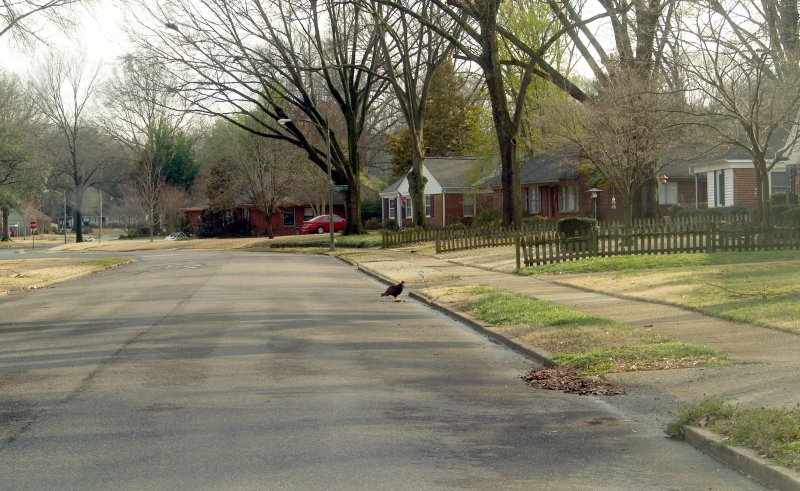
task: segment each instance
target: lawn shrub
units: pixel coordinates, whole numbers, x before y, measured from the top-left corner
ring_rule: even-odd
[[[557,231],[564,234],[568,237],[583,237],[591,235],[593,230],[598,226],[597,220],[589,218],[575,217],[561,218],[557,223]]]

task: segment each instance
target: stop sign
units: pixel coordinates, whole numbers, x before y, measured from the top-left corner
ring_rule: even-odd
[[[30,229],[32,230],[36,230],[37,228],[37,222],[35,221],[31,221],[30,224]]]

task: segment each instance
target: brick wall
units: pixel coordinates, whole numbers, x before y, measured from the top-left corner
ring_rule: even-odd
[[[742,206],[750,208],[757,207],[755,169],[733,169],[733,205]],[[729,206],[731,204],[725,203]]]

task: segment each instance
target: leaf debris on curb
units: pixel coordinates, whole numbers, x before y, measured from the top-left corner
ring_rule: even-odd
[[[521,377],[530,387],[548,390],[555,390],[582,395],[620,395],[625,394],[625,389],[621,387],[616,387],[599,377],[595,376],[581,376],[576,369],[563,367],[532,369]]]

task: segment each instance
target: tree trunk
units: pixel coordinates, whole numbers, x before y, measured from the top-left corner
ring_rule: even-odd
[[[408,178],[413,214],[413,224],[418,227],[426,227],[425,206],[425,197],[424,193],[425,183],[425,179],[423,173],[424,150],[420,151],[417,145],[413,145],[414,149],[412,152],[412,168]]]
[[[11,240],[9,231],[10,227],[9,221],[10,211],[8,207],[3,206],[0,210],[2,214],[2,232],[0,241],[7,242]]]
[[[274,239],[274,233],[272,221],[273,213],[272,211],[261,211],[262,215],[265,218],[266,232],[269,239]]]
[[[343,233],[345,235],[356,235],[363,234],[364,230],[361,223],[360,188],[358,181],[354,180],[348,179],[348,190],[344,193],[346,204],[347,223]]]
[[[516,138],[519,125],[518,119],[512,119],[508,105],[507,95],[505,90],[502,71],[498,56],[496,26],[497,4],[492,4],[491,11],[480,17],[481,29],[482,56],[480,63],[483,70],[492,110],[493,119],[500,151],[501,167],[501,185],[503,220],[505,225],[521,225],[522,219],[522,204],[519,174],[519,167]]]
[[[519,174],[519,165],[517,147],[517,142],[513,135],[502,135],[498,131],[498,141],[500,146],[501,168],[502,206],[504,224],[519,226],[522,222],[522,201]]]
[[[80,187],[76,186],[75,193],[74,220],[74,224],[73,228],[75,232],[76,239],[76,243],[80,243],[83,242],[83,234],[82,213],[81,208],[82,208],[84,192]]]
[[[756,173],[756,186],[757,208],[757,222],[759,226],[768,226],[771,222],[771,208],[769,188],[769,181],[767,173],[760,170],[764,167],[760,168],[757,164]]]

